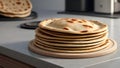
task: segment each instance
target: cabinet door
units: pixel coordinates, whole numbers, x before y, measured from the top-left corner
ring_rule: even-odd
[[[16,60],[3,55],[0,55],[0,68],[36,68],[32,66],[21,62]]]

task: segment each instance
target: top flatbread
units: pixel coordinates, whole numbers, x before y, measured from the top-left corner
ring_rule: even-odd
[[[30,12],[32,8],[32,4],[31,4],[30,0],[0,0],[0,11],[1,13],[5,13],[18,14],[24,14]]]
[[[107,30],[108,26],[107,25],[97,21],[93,21],[81,19],[73,18],[53,18],[55,19],[50,19],[42,21],[39,25],[39,27],[45,29],[53,31],[62,32],[66,33],[79,34],[87,34],[100,32],[106,30]]]

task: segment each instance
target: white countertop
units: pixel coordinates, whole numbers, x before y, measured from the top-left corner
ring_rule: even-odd
[[[92,66],[101,64],[102,63],[109,62],[115,60],[120,60],[120,48],[119,50],[120,42],[120,19],[111,19],[107,18],[93,17],[87,16],[73,15],[57,14],[57,11],[45,11],[41,10],[43,11],[36,11],[39,13],[39,17],[37,19],[26,21],[14,21],[0,22],[0,53],[11,57],[21,61],[32,65],[38,68],[42,67],[43,68],[62,68],[60,67],[69,68],[84,68],[82,67],[92,68]],[[36,54],[28,50],[28,45],[30,40],[34,39],[34,30],[24,29],[19,28],[19,26],[21,23],[33,21],[37,21],[42,20],[48,18],[55,18],[58,17],[71,17],[88,19],[93,20],[97,20],[105,23],[109,25],[109,38],[115,39],[118,45],[118,50],[115,52],[111,54],[105,56],[93,58],[81,59],[64,59],[48,57]]]

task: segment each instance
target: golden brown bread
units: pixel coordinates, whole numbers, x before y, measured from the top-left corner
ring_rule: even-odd
[[[92,57],[101,56],[112,52],[116,50],[117,47],[114,41],[110,39],[108,39],[108,26],[106,24],[96,21],[87,20],[75,18],[55,18],[53,19],[48,19],[43,21],[39,23],[39,27],[35,30],[35,39],[31,41],[29,46],[30,50],[31,50],[37,53],[45,55],[54,57],[67,58],[71,58]]]
[[[59,32],[69,33],[76,34],[84,34],[95,33],[106,30],[107,29],[107,25],[97,21],[93,21],[80,19],[74,18],[53,18],[55,19],[50,19],[42,21],[39,25],[41,28],[54,31]]]
[[[5,13],[17,14],[21,14],[28,13],[30,10],[31,12],[32,6],[32,5],[30,1],[31,0],[0,0],[0,12]]]

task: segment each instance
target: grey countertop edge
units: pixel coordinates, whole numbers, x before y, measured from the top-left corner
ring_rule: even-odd
[[[19,61],[29,64],[37,68],[41,68],[39,67],[44,68],[64,68],[57,65],[44,61],[40,59],[39,60],[30,56],[20,53],[17,52],[13,50],[8,49],[4,47],[0,46],[0,53],[4,55],[8,56]],[[32,60],[31,61],[31,59],[32,59]],[[47,66],[46,67],[46,65],[47,65]]]

